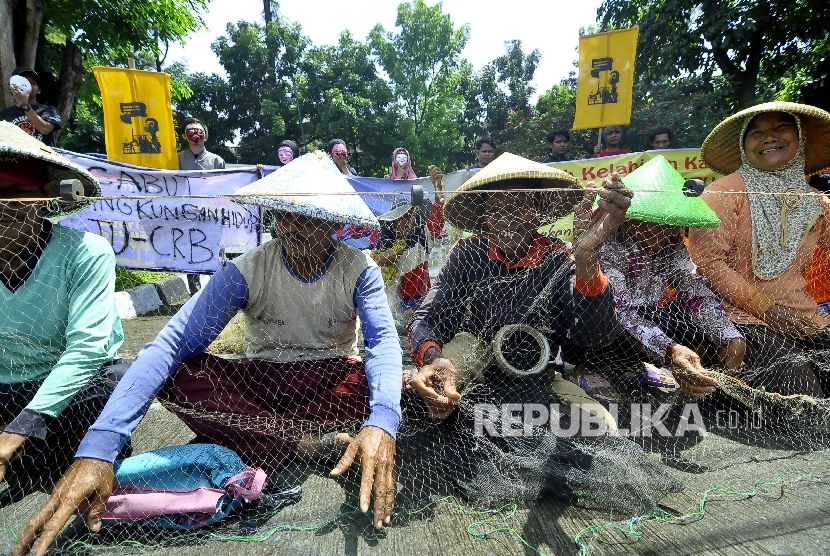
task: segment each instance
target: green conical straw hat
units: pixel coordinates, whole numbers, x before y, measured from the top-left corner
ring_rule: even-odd
[[[650,160],[634,171],[621,178],[626,187],[635,193],[626,214],[626,219],[643,221],[674,226],[705,228],[718,226],[720,222],[719,218],[700,196],[700,191],[684,190],[685,178],[662,156],[658,155]]]

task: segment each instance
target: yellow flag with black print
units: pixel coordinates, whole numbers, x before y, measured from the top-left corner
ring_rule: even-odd
[[[101,90],[104,115],[105,140],[108,159],[146,167],[162,169],[178,169],[178,162],[168,73],[109,67],[94,67],[93,71]]]
[[[573,129],[591,129],[614,125],[629,125],[631,117],[634,73],[638,27],[582,36],[579,41],[579,69],[577,85],[577,101],[575,118]]]

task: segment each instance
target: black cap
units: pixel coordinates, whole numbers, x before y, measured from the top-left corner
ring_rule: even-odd
[[[39,84],[39,77],[37,73],[33,69],[25,67],[18,67],[13,71],[12,76],[16,76],[20,75],[21,76],[30,75],[34,77],[35,81]]]

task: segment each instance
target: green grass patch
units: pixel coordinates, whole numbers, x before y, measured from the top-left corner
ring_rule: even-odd
[[[116,268],[116,291],[123,291],[131,289],[143,284],[154,283],[174,277],[178,274],[177,273],[139,270],[128,270],[120,268]]]

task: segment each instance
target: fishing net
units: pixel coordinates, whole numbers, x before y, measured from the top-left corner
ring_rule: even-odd
[[[693,265],[687,230],[655,231],[661,242],[656,249],[620,228],[602,248],[599,262],[610,283],[576,280],[572,252],[584,229],[564,239],[516,232],[517,223],[548,231],[579,202],[571,189],[540,192],[524,183],[521,190],[475,190],[458,194],[471,222],[484,222],[488,228],[465,233],[444,222],[432,188],[409,224],[361,249],[350,247],[372,234],[355,223],[325,235],[324,272],[307,274],[285,266],[319,251],[311,235],[282,220],[274,205],[260,203],[249,213],[269,215],[262,246],[229,259],[213,277],[236,293],[211,297],[222,307],[184,308],[188,324],[156,342],[172,354],[191,353],[170,380],[133,377],[130,401],[147,413],[119,458],[170,446],[209,442],[233,449],[249,467],[265,469],[268,478],[262,495],[212,526],[177,532],[144,522],[114,523],[91,535],[78,518],[58,537],[58,553],[141,553],[153,551],[248,554],[254,542],[263,553],[352,553],[359,545],[383,553],[557,553],[623,551],[632,537],[673,524],[707,522],[704,509],[726,500],[760,497],[780,515],[787,509],[764,494],[823,479],[830,411],[829,335],[798,339],[757,322],[731,323],[738,309],[719,298],[723,277]],[[28,233],[40,238],[22,256],[23,267],[0,288],[0,423],[17,431],[34,412],[47,412],[45,439],[31,438],[0,484],[0,552],[7,552],[70,461],[127,368],[116,353],[123,339],[112,294],[114,262],[96,254],[102,243],[29,212],[23,220],[5,219],[6,249]],[[391,526],[379,532],[358,508],[359,465],[337,480],[328,473],[370,415],[370,403],[389,398],[390,383],[400,389],[402,413],[397,432],[397,498]],[[440,347],[457,369],[460,400],[447,418],[438,419],[410,382],[426,354],[424,344]],[[684,375],[669,355],[675,343],[697,356],[715,391],[693,398],[684,391]],[[125,353],[133,353],[177,318],[169,314],[124,321]],[[381,370],[395,375],[382,393],[374,360],[390,337],[403,351],[403,362]],[[339,195],[343,207],[363,197],[378,216],[409,188],[394,192]],[[366,282],[370,274],[383,283],[392,319],[378,320]],[[726,345],[741,338],[747,344],[742,366],[723,368]],[[164,375],[165,356],[149,347],[138,356],[154,374]],[[310,206],[328,193],[311,189],[291,195]],[[781,299],[804,287],[803,282],[781,281]],[[94,348],[87,344],[93,327],[110,326]],[[801,248],[814,248],[824,230],[820,222]],[[51,368],[63,369],[64,382],[52,384]],[[812,256],[802,253],[793,264],[811,264]],[[382,273],[368,272],[383,255]],[[394,325],[391,332],[378,329],[377,322]],[[156,380],[158,393],[141,385]],[[0,206],[4,216],[20,207]],[[87,345],[70,358],[68,348]],[[439,395],[448,384],[435,381]],[[141,248],[140,234],[130,244]]]

